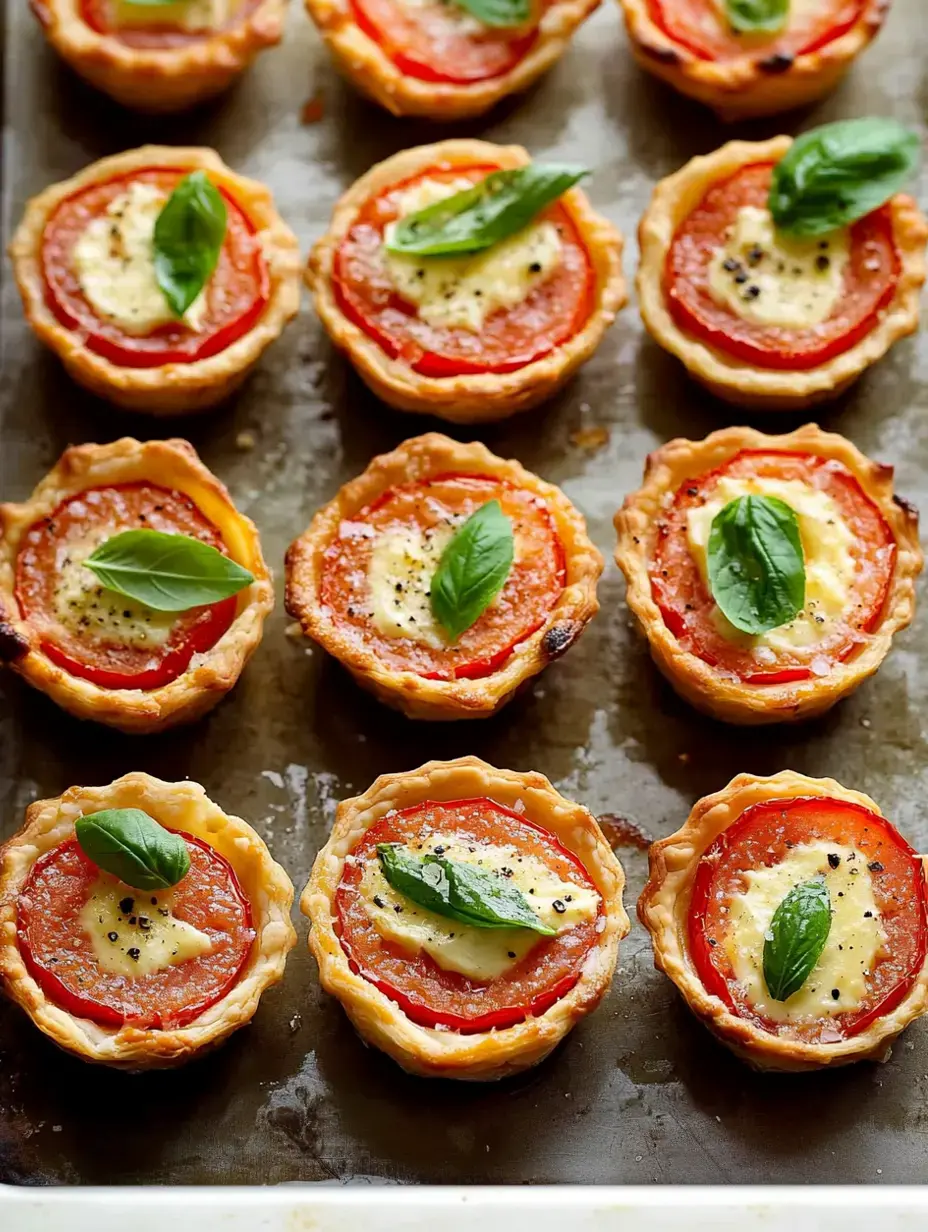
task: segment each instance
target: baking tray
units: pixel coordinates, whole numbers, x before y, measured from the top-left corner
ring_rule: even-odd
[[[624,946],[612,992],[551,1059],[527,1075],[490,1087],[415,1080],[359,1043],[338,1005],[320,993],[302,925],[284,982],[265,997],[253,1023],[210,1057],[173,1073],[130,1076],[84,1065],[55,1051],[16,1009],[0,1006],[0,1181],[26,1184],[358,1182],[500,1183],[917,1182],[928,1163],[928,1028],[918,1023],[905,1033],[889,1062],[807,1077],[757,1076],[727,1054],[687,1014],[670,983],[652,970],[649,943],[637,924]],[[493,720],[449,726],[408,723],[368,698],[322,652],[288,636],[281,603],[238,687],[211,716],[191,727],[156,737],[128,737],[70,719],[7,673],[0,680],[0,836],[15,831],[30,800],[141,768],[166,779],[196,778],[218,802],[253,823],[301,889],[340,798],[366,788],[378,774],[470,752],[516,770],[537,769],[604,818],[629,876],[630,907],[644,880],[646,840],[677,828],[694,800],[740,771],[827,774],[870,793],[920,850],[928,850],[927,613],[897,643],[878,676],[821,722],[759,732],[718,725],[691,712],[659,679],[630,625],[620,575],[610,562],[599,589],[603,609],[574,649]],[[233,167],[268,182],[305,248],[323,230],[339,192],[376,161],[406,146],[452,133],[525,143],[539,158],[579,160],[595,169],[589,195],[629,238],[625,269],[633,271],[635,226],[655,181],[732,132],[633,68],[613,0],[607,0],[544,83],[483,121],[451,128],[390,119],[339,82],[305,14],[293,9],[284,45],[266,54],[240,86],[212,107],[172,120],[139,119],[92,92],[56,61],[20,0],[10,0],[6,29],[3,218],[7,235],[29,195],[100,157],[149,140],[212,144]],[[3,268],[0,493],[22,499],[68,443],[184,432],[258,525],[280,589],[283,551],[316,509],[377,453],[436,423],[385,410],[330,348],[308,304],[234,402],[207,416],[172,423],[117,414],[75,387],[26,329],[8,268]],[[645,334],[631,305],[571,387],[542,409],[479,433],[491,447],[561,485],[586,514],[594,540],[611,559],[613,512],[637,484],[646,452],[676,434],[701,435],[732,420],[733,412],[701,393]],[[875,457],[897,465],[899,491],[928,506],[928,344],[906,342],[822,417]],[[846,116],[882,112],[918,126],[926,106],[921,0],[896,0],[883,37],[824,106],[788,119],[792,129]],[[782,127],[778,121],[738,128],[739,135],[766,137]],[[788,416],[754,421],[771,430],[796,426]]]

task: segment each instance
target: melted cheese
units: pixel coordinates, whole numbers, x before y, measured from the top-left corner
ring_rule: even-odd
[[[156,220],[167,198],[156,186],[134,181],[126,191],[112,201],[104,214],[93,219],[75,243],[70,257],[83,293],[99,317],[113,321],[125,333],[143,335],[163,325],[178,323],[155,277],[153,237]],[[183,323],[195,331],[201,326],[207,307],[205,288],[184,315]]]
[[[79,916],[81,926],[90,938],[95,957],[105,971],[131,978],[150,974],[210,952],[212,943],[208,935],[171,914],[171,891],[153,893],[138,891],[111,877],[102,876],[95,884]]]
[[[443,969],[454,971],[474,980],[490,981],[514,967],[543,939],[541,935],[524,928],[486,929],[470,927],[422,908],[389,886],[377,857],[368,861],[359,888],[373,925],[381,936],[413,954],[425,952]],[[433,835],[412,850],[415,856],[436,852],[452,860],[473,865],[502,876],[523,892],[542,922],[561,934],[596,916],[601,898],[596,891],[561,879],[541,860],[521,854],[516,848],[504,845],[468,845],[450,837]]]
[[[749,206],[741,209],[723,247],[715,252],[709,265],[709,288],[714,299],[739,317],[762,326],[774,326],[790,329],[806,329],[821,324],[830,317],[839,303],[843,292],[845,270],[849,257],[849,238],[847,228],[824,237],[807,239],[787,236],[775,230],[769,210]]]
[[[113,25],[117,28],[164,26],[193,31],[216,31],[227,25],[241,7],[243,0],[178,0],[160,4],[155,8],[145,4],[133,3],[128,0],[116,0]]]
[[[388,637],[405,637],[438,649],[448,646],[448,640],[432,614],[430,596],[431,581],[445,547],[453,535],[454,525],[442,525],[423,531],[412,527],[389,530],[381,536],[372,551],[368,571],[368,582],[372,622],[381,634]]]
[[[833,500],[825,493],[797,480],[779,480],[771,478],[736,478],[722,477],[713,492],[712,499],[687,513],[688,544],[704,581],[708,584],[706,549],[713,519],[725,505],[743,495],[754,494],[777,497],[789,505],[797,515],[805,559],[806,599],[802,611],[790,622],[758,636],[747,635],[734,628],[716,608],[712,617],[725,638],[753,648],[760,663],[771,662],[776,651],[814,646],[829,634],[832,625],[846,610],[855,568],[850,549],[853,542],[852,531],[840,514]]]
[[[401,7],[410,12],[414,19],[421,20],[422,10],[440,11],[442,31],[450,29],[456,34],[463,36],[474,36],[485,35],[488,28],[486,24],[482,22],[452,0],[419,0],[400,0]]]
[[[475,255],[426,258],[382,250],[385,269],[399,294],[417,307],[419,317],[430,325],[438,327],[459,327],[478,333],[487,316],[497,309],[513,307],[525,300],[534,289],[548,278],[560,262],[561,244],[557,229],[550,221],[532,222],[516,234]],[[463,179],[443,182],[426,179],[398,197],[400,218],[472,186],[471,182]],[[388,241],[396,226],[394,221],[385,231]]]
[[[745,989],[750,1004],[764,1017],[777,1022],[794,1022],[833,1016],[857,1009],[867,990],[867,976],[887,940],[873,896],[872,878],[864,856],[852,848],[818,841],[795,847],[781,863],[745,873],[746,890],[731,901],[729,930],[722,941],[736,976]],[[770,997],[763,976],[763,942],[774,913],[790,889],[820,874],[825,876],[832,907],[831,929],[819,961],[802,987],[783,1003]],[[837,855],[841,863],[832,869],[828,857]]]

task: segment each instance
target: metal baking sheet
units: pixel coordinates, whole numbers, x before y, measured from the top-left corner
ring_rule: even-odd
[[[266,995],[254,1022],[213,1055],[174,1073],[135,1077],[86,1066],[57,1052],[12,1006],[0,1006],[0,1181],[25,1184],[360,1182],[499,1183],[918,1182],[928,1166],[928,1024],[910,1027],[887,1064],[801,1077],[758,1077],[728,1055],[687,1015],[671,985],[652,969],[649,945],[637,924],[623,949],[613,989],[602,1005],[542,1067],[502,1085],[479,1087],[413,1080],[357,1040],[337,1004],[320,993],[303,926],[283,984]],[[909,838],[928,851],[928,644],[925,608],[874,680],[822,721],[760,732],[722,726],[695,715],[661,682],[630,626],[621,578],[610,562],[600,588],[602,611],[575,648],[493,721],[431,726],[403,721],[361,693],[323,653],[288,637],[281,604],[239,686],[215,712],[197,725],[155,738],[128,737],[72,720],[8,674],[0,678],[0,836],[15,831],[30,800],[140,768],[168,779],[191,777],[258,828],[300,889],[342,797],[364,789],[380,773],[469,752],[517,770],[538,769],[607,821],[629,875],[629,907],[644,880],[644,842],[678,827],[693,801],[742,770],[832,775],[873,795]],[[2,206],[6,235],[28,196],[97,158],[149,140],[212,144],[232,166],[268,182],[305,248],[323,230],[338,193],[380,157],[450,132],[524,143],[538,156],[582,161],[594,169],[590,196],[627,236],[626,272],[635,268],[635,226],[655,181],[730,135],[711,116],[640,74],[630,61],[614,0],[606,0],[562,61],[540,86],[481,121],[451,129],[392,119],[361,100],[337,78],[303,11],[293,9],[285,42],[216,105],[174,120],[139,119],[92,92],[56,61],[22,3],[7,5]],[[30,336],[7,267],[3,272],[0,494],[22,499],[69,442],[186,433],[259,527],[281,591],[282,553],[318,507],[377,453],[436,423],[385,410],[331,350],[308,304],[233,403],[205,417],[169,423],[118,414],[78,390]],[[734,419],[732,411],[701,393],[644,333],[632,304],[574,384],[540,411],[479,432],[487,444],[561,485],[585,512],[595,541],[611,559],[613,514],[625,493],[638,485],[645,453],[674,435],[699,436]],[[821,419],[897,469],[899,491],[928,505],[928,344],[907,341]],[[857,114],[886,113],[922,127],[926,93],[920,0],[896,0],[882,38],[823,107],[737,132],[754,138]],[[771,430],[796,426],[793,416],[752,421]]]

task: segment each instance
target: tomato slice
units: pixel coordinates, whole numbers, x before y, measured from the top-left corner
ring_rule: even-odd
[[[897,549],[892,531],[877,508],[844,465],[831,459],[797,453],[745,450],[711,472],[688,480],[679,488],[658,525],[656,546],[650,566],[652,593],[666,625],[687,652],[749,684],[780,684],[826,674],[831,667],[856,653],[879,622],[893,576]],[[690,549],[687,536],[687,512],[709,501],[719,481],[725,477],[797,480],[829,495],[852,533],[851,553],[855,571],[844,618],[833,621],[821,641],[811,646],[776,651],[776,662],[761,666],[751,645],[728,640],[715,622],[715,605]]]
[[[66,841],[37,859],[20,894],[17,912],[17,941],[29,973],[38,982],[47,998],[69,1013],[108,1026],[130,1025],[140,1028],[174,1029],[187,1025],[232,990],[250,956],[255,934],[250,907],[228,862],[204,842],[180,831],[191,859],[190,871],[172,891],[152,893],[131,889],[102,871],[85,856],[75,839]],[[128,916],[169,909],[172,916],[209,935],[211,951],[133,979],[104,969],[96,958],[91,939],[80,923],[80,915],[98,881],[124,889]]]
[[[152,168],[89,185],[60,203],[47,222],[43,236],[41,255],[47,305],[63,325],[81,335],[86,347],[115,365],[137,368],[157,367],[172,363],[192,363],[220,353],[254,326],[269,301],[269,274],[253,224],[225,188],[220,188],[227,208],[227,231],[218,262],[207,288],[207,312],[201,328],[195,332],[179,322],[159,327],[148,335],[136,336],[125,333],[115,321],[100,318],[84,295],[71,261],[71,250],[92,220],[104,214],[109,204],[135,182],[152,184],[169,195],[188,171],[165,168]]]
[[[583,963],[598,939],[601,915],[554,937],[542,937],[526,956],[509,971],[490,982],[480,982],[440,967],[428,954],[412,954],[383,938],[372,925],[358,890],[366,862],[377,859],[376,845],[392,841],[415,845],[434,833],[476,844],[506,844],[545,862],[560,878],[595,889],[582,863],[549,832],[516,812],[483,798],[440,803],[429,801],[387,815],[373,825],[353,852],[354,860],[346,864],[335,897],[336,929],[353,969],[395,1001],[413,1021],[428,1027],[443,1026],[466,1034],[504,1028],[545,1012],[571,989],[581,976]]]
[[[476,183],[498,167],[484,165],[469,167],[443,165],[430,168],[366,201],[336,253],[333,272],[334,291],[341,311],[379,345],[392,358],[399,358],[416,372],[432,377],[515,371],[543,357],[580,331],[592,311],[595,278],[591,260],[578,230],[563,205],[555,203],[537,216],[557,224],[561,242],[561,258],[557,268],[520,303],[512,307],[497,309],[487,317],[479,334],[460,327],[434,327],[419,318],[416,307],[401,299],[385,271],[381,252],[385,227],[399,215],[398,195],[424,179],[444,181],[466,178]]]
[[[760,802],[745,811],[703,854],[695,877],[688,920],[690,953],[706,990],[722,999],[731,1011],[766,1030],[810,1042],[833,1042],[859,1034],[878,1018],[891,1012],[908,994],[924,964],[928,939],[925,877],[921,858],[902,838],[889,821],[859,805],[839,799],[803,797]],[[747,1001],[722,943],[730,926],[728,914],[730,902],[744,892],[744,872],[781,863],[796,846],[818,840],[854,848],[872,878],[873,894],[887,939],[868,974],[866,994],[856,1010],[817,1020],[775,1024],[757,1013]]]
[[[151,21],[143,25],[119,26],[116,7],[111,0],[80,0],[80,14],[83,21],[92,29],[98,33],[114,37],[126,45],[141,50],[163,50],[192,45],[244,21],[257,6],[259,0],[245,0],[222,26],[214,28],[206,27],[195,30],[169,24],[159,17],[157,8],[153,8],[150,13]]]
[[[709,282],[710,264],[742,207],[767,207],[773,164],[747,165],[729,178],[714,185],[677,230],[667,256],[665,271],[665,291],[671,313],[680,327],[721,351],[765,368],[789,370],[813,369],[854,346],[873,329],[881,310],[893,300],[900,270],[890,211],[884,205],[850,227],[850,253],[845,272],[843,293],[832,315],[819,326],[797,329],[762,324],[742,318],[712,297]]]
[[[127,529],[144,528],[191,536],[225,552],[220,532],[185,494],[144,482],[89,489],[64,501],[50,516],[39,521],[25,533],[16,561],[15,592],[22,616],[40,635],[42,653],[68,672],[103,688],[148,690],[164,686],[186,671],[194,654],[207,651],[225,634],[236,615],[236,597],[164,617],[98,586],[89,594],[64,589],[75,573],[73,553],[82,559],[104,540]],[[123,641],[94,633],[95,628],[107,629],[106,612],[110,609],[127,621],[142,622],[155,630],[152,638]],[[85,569],[77,575],[93,585],[93,575]]]
[[[411,671],[430,679],[446,680],[483,677],[499,669],[522,642],[543,625],[563,590],[566,578],[564,551],[550,515],[540,497],[491,476],[448,474],[390,489],[371,504],[340,524],[338,534],[324,554],[319,597],[334,619],[382,663],[396,671]],[[400,531],[428,532],[446,525],[449,519],[463,521],[488,501],[496,499],[512,522],[516,539],[516,557],[507,580],[497,598],[453,644],[443,645],[381,633],[372,620],[368,574],[373,552],[382,534]]]
[[[785,30],[769,35],[738,35],[722,17],[722,6],[715,0],[649,0],[650,17],[669,38],[702,59],[724,61],[738,58],[753,53],[764,58],[784,58],[788,63],[798,55],[812,53],[841,37],[859,21],[870,0],[822,0],[817,4],[795,5]]]

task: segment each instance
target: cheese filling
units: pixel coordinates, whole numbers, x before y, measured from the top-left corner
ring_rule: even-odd
[[[443,28],[452,27],[455,34],[462,36],[472,35],[477,36],[485,34],[488,28],[486,24],[482,22],[453,0],[417,0],[400,0],[402,8],[417,18],[425,10],[440,10]]]
[[[489,315],[500,308],[511,308],[521,303],[555,271],[561,259],[561,243],[556,226],[547,220],[531,223],[520,231],[480,253],[462,256],[426,257],[394,253],[382,247],[385,270],[399,294],[417,307],[419,317],[433,327],[459,327],[478,334]],[[405,192],[398,194],[400,219],[474,185],[471,181],[462,179],[444,182],[426,179]],[[398,224],[393,221],[386,229],[385,235],[388,241]]]
[[[486,929],[467,925],[429,911],[392,888],[383,873],[377,857],[368,860],[358,888],[374,928],[385,939],[413,954],[426,953],[442,968],[479,981],[490,982],[515,967],[545,937],[525,928]],[[434,852],[457,862],[473,865],[502,877],[521,890],[542,922],[562,933],[596,917],[601,898],[596,891],[559,878],[541,859],[525,855],[512,845],[472,845],[455,838],[433,834],[411,852],[417,857]]]
[[[770,664],[777,652],[815,646],[829,635],[835,622],[846,612],[856,569],[851,550],[854,535],[829,495],[798,480],[780,480],[768,477],[735,478],[721,477],[706,504],[688,510],[687,529],[688,544],[704,582],[708,586],[707,547],[713,520],[724,506],[743,495],[755,494],[779,498],[791,507],[797,516],[805,560],[805,605],[793,620],[763,634],[752,636],[737,630],[716,607],[712,617],[719,631],[730,641],[752,648],[760,664]]]
[[[242,6],[244,0],[171,0],[153,7],[147,4],[132,3],[127,0],[115,0],[113,14],[113,24],[116,29],[138,27],[164,26],[193,31],[216,31],[228,24]]]
[[[103,875],[95,884],[79,916],[80,926],[90,938],[95,958],[104,971],[131,978],[149,975],[207,953],[213,948],[210,936],[172,915],[172,891],[146,892],[135,890],[114,878]]]
[[[723,246],[714,253],[709,268],[709,289],[713,298],[737,316],[758,325],[800,330],[815,327],[828,319],[839,305],[843,292],[845,271],[849,258],[849,231],[845,228],[823,237],[803,238],[784,235],[776,230],[769,210],[748,206],[740,210]]]
[[[72,247],[71,260],[83,294],[99,317],[111,321],[127,334],[146,335],[161,326],[179,323],[156,279],[154,260],[154,227],[168,196],[152,184],[135,181],[109,204],[104,214],[92,220]],[[195,332],[202,327],[208,307],[205,287],[183,315],[182,323]]]
[[[730,928],[721,942],[751,1006],[763,1017],[779,1023],[792,1023],[829,1017],[857,1010],[866,995],[870,973],[887,940],[874,897],[872,879],[864,855],[850,847],[817,841],[797,846],[778,864],[745,872],[745,891],[732,899],[729,911]],[[801,988],[783,1003],[770,997],[763,975],[764,939],[776,909],[792,888],[819,875],[824,875],[830,896],[832,915],[831,928],[819,961]]]
[[[404,637],[436,649],[442,649],[450,643],[433,615],[430,597],[431,582],[443,552],[456,530],[454,525],[442,524],[425,530],[411,527],[388,530],[379,539],[372,551],[368,571],[368,583],[372,622],[381,635],[392,638]]]

